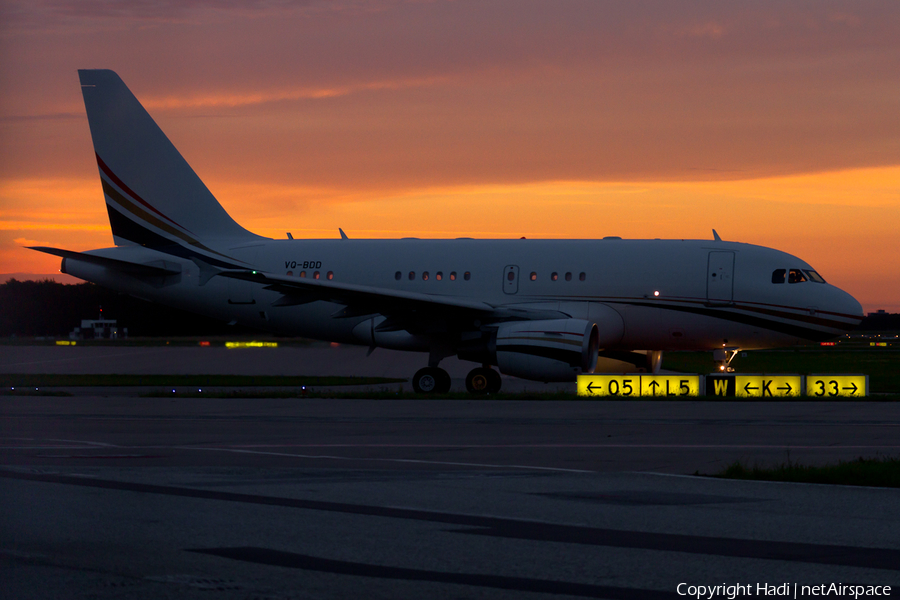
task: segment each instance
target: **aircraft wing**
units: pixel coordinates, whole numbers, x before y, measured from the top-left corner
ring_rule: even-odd
[[[380,330],[409,329],[413,321],[420,323],[439,314],[442,318],[479,319],[486,321],[495,321],[564,318],[570,316],[558,311],[496,306],[466,297],[427,294],[331,281],[275,275],[258,271],[246,271],[224,270],[217,275],[263,284],[268,289],[284,294],[273,306],[289,306],[323,300],[342,304],[346,307],[332,315],[337,318],[379,314],[389,317]]]

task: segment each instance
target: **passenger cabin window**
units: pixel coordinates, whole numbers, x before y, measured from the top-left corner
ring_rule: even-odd
[[[467,271],[467,272],[464,273],[464,280],[468,281],[471,277],[471,273]]]
[[[530,275],[530,279],[531,281],[535,281],[537,279],[537,275],[536,272],[532,272]]]
[[[426,271],[422,273],[422,278],[425,282],[426,281],[429,279],[429,272]]]
[[[443,277],[443,276],[442,272],[437,272],[435,275],[435,277],[437,281],[441,281]]]
[[[306,271],[302,271],[299,273],[299,277],[304,278],[306,277]]]
[[[415,273],[414,271],[410,271],[408,276],[409,280],[414,280],[415,278]]]
[[[330,270],[327,274],[327,278],[328,280],[332,280],[334,276],[333,272],[331,271]]]
[[[806,282],[807,278],[800,269],[790,269],[788,276],[788,283],[792,284],[797,283]]]
[[[777,284],[783,284],[785,281],[786,269],[778,269],[772,272],[772,283]]]
[[[449,277],[451,281],[455,281],[457,277],[457,276],[456,272],[451,272]]]
[[[402,273],[399,271],[398,270],[395,274],[395,280],[399,280],[398,281],[402,278]]]
[[[558,273],[554,272],[551,275],[551,280],[553,281],[557,281],[558,279]]]
[[[572,273],[571,272],[567,272],[565,275],[565,280],[567,281],[571,281],[572,277]]]
[[[318,280],[320,277],[320,273],[319,271],[315,271],[313,275],[313,278]]]
[[[579,275],[579,281],[585,281],[586,279],[586,274],[585,272],[581,272]]]

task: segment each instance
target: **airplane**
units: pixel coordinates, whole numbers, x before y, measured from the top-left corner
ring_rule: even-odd
[[[628,240],[617,237],[583,240],[500,239],[350,239],[342,230],[336,239],[272,239],[249,232],[232,219],[116,73],[108,70],[78,70],[114,246],[85,252],[45,247],[30,248],[62,257],[61,272],[146,300],[277,333],[340,343],[427,353],[427,364],[413,375],[412,386],[419,393],[443,393],[450,389],[450,378],[439,362],[451,355],[477,364],[466,377],[467,391],[493,394],[501,388],[501,374],[539,381],[574,381],[578,374],[595,372],[601,364],[659,373],[665,350],[711,351],[720,369],[725,370],[740,349],[773,348],[832,338],[856,327],[863,317],[861,305],[851,295],[830,284],[806,262],[782,251],[749,244],[723,241],[713,229],[713,240]]]

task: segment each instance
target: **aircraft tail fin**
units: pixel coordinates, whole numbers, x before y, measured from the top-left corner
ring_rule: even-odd
[[[82,91],[111,226],[116,245],[140,245],[152,247],[180,246],[191,253],[198,250],[202,253],[213,252],[203,244],[215,240],[247,241],[259,238],[236,223],[223,208],[117,74],[110,70],[79,70]]]

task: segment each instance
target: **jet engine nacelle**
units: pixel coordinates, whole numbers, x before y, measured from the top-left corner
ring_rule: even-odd
[[[497,330],[495,346],[497,366],[502,373],[533,380],[546,381],[573,381],[578,374],[593,372],[598,357],[599,335],[597,324],[579,319],[556,319],[554,320],[520,321],[501,324]]]

